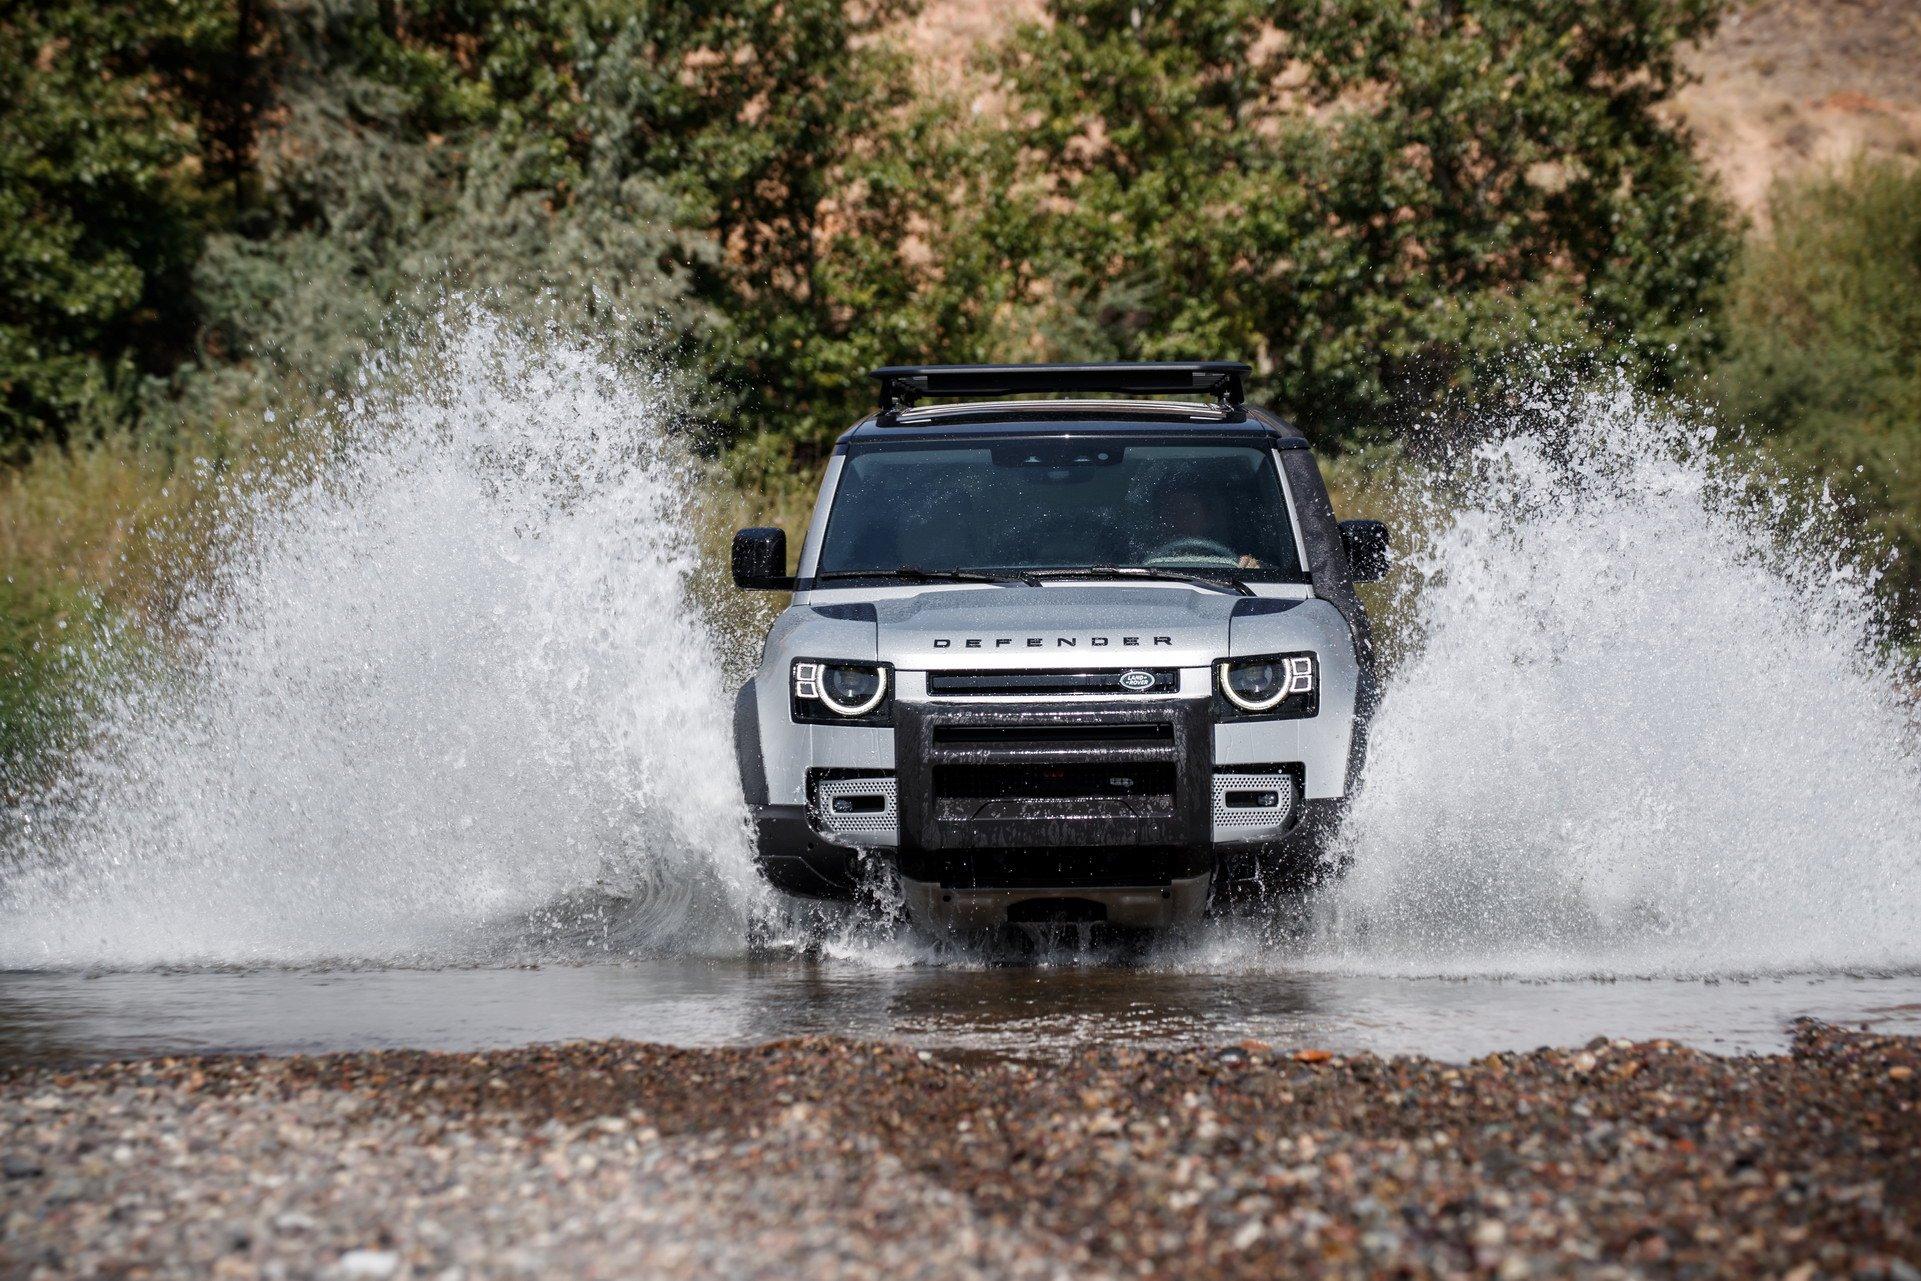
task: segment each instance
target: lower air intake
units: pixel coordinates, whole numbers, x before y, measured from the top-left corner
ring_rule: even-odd
[[[1291,775],[1277,772],[1245,773],[1216,772],[1213,778],[1212,795],[1212,821],[1217,832],[1282,826],[1294,809],[1295,785]]]
[[[833,779],[823,779],[816,784],[816,801],[821,826],[828,832],[852,836],[895,836],[897,829],[897,782],[892,776]]]

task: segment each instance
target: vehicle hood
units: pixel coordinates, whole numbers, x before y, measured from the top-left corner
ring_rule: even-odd
[[[1227,651],[1230,625],[1239,596],[1181,586],[1096,584],[932,590],[876,602],[879,658],[906,669],[1064,667],[1201,666]]]

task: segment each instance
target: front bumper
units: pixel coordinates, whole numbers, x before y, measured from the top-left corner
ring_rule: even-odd
[[[870,751],[862,765],[808,769],[805,806],[756,805],[762,866],[776,888],[810,897],[851,897],[865,869],[883,865],[898,875],[910,915],[923,921],[964,927],[1023,919],[1084,919],[1151,926],[1170,926],[1198,915],[1221,879],[1259,850],[1283,847],[1314,803],[1304,801],[1300,766],[1286,761],[1215,766],[1217,718],[1207,697],[1042,704],[898,701],[891,729],[862,731],[892,751]]]

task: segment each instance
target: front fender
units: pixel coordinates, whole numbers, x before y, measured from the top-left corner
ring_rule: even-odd
[[[748,806],[756,810],[767,806],[769,797],[765,767],[762,755],[756,681],[750,678],[738,692],[733,709],[733,731],[737,765],[743,795]]]

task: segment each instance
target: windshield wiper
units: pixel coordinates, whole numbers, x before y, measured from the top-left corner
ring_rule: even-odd
[[[897,578],[916,583],[951,582],[1009,585],[1018,584],[1035,585],[1036,580],[1027,573],[995,574],[963,570],[929,570],[909,565],[904,565],[890,570],[860,570],[819,573],[814,576],[816,581],[868,578]]]
[[[1159,581],[1174,581],[1243,596],[1254,596],[1254,592],[1239,576],[1229,575],[1224,579],[1174,570],[1149,567],[1106,565],[1098,565],[1085,568],[1042,569],[1024,571],[1023,576],[1030,580],[1087,578],[1135,578]]]
[[[1254,596],[1254,592],[1239,576],[1229,575],[1224,578],[1153,567],[1098,565],[1087,567],[1016,570],[998,573],[967,570],[925,569],[908,564],[891,569],[833,571],[815,574],[815,581],[882,578],[896,578],[915,583],[949,582],[1036,586],[1046,580],[1113,578],[1130,578],[1184,583],[1240,596]]]

